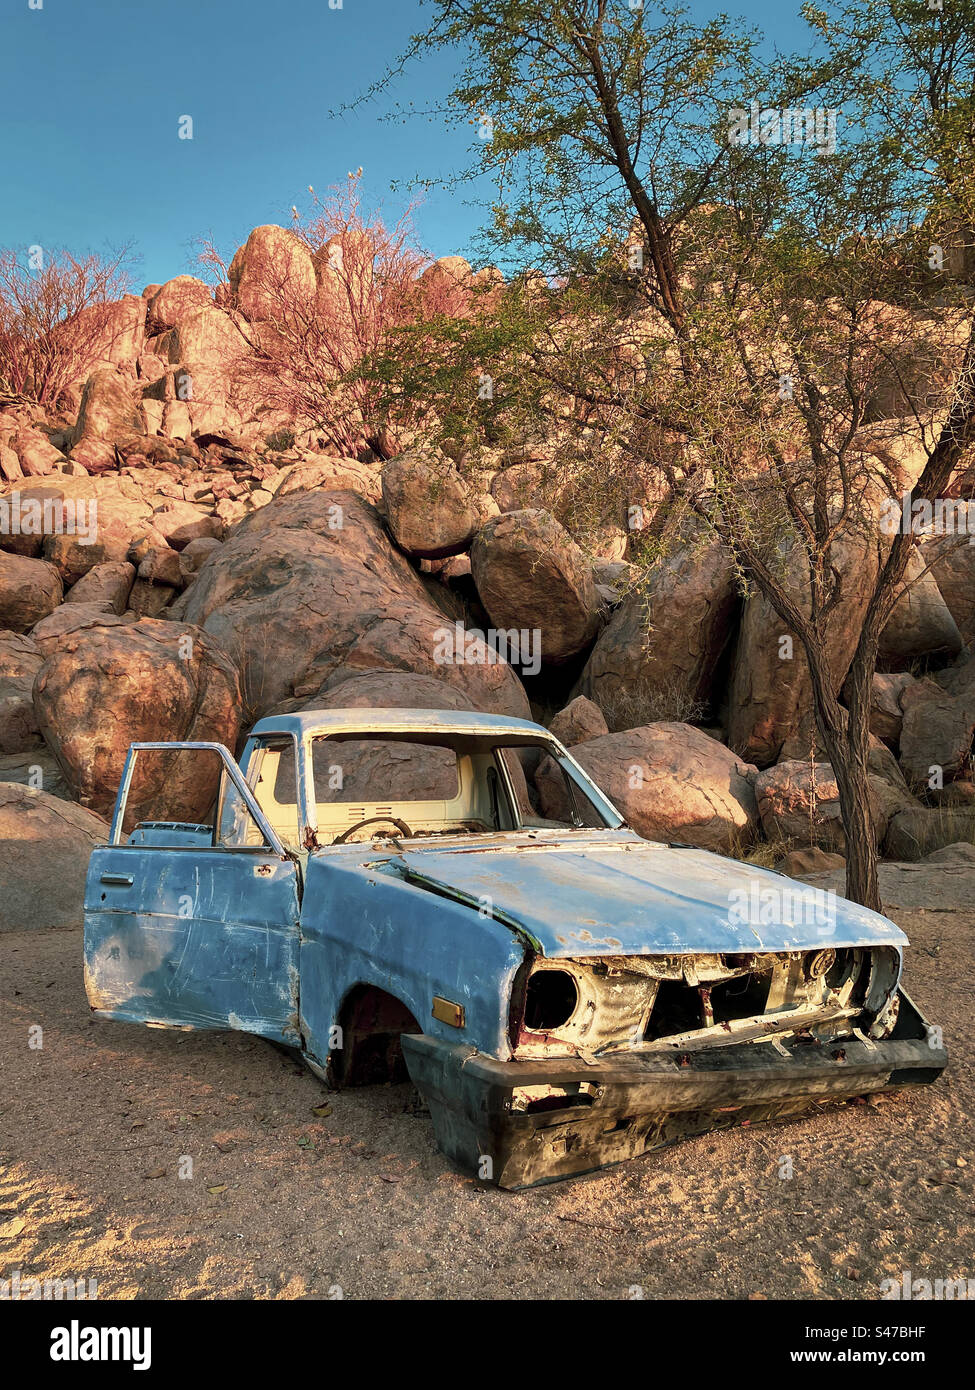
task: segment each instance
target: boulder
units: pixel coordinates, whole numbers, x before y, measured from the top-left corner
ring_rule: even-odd
[[[544,499],[559,495],[559,476],[551,463],[543,460],[517,463],[500,470],[491,481],[490,492],[502,514],[535,507]]]
[[[188,275],[180,275],[166,282],[149,300],[147,312],[147,326],[149,334],[156,334],[175,327],[200,309],[211,306],[213,301],[210,289],[203,281]]]
[[[569,750],[638,834],[652,840],[684,842],[721,853],[736,852],[753,842],[759,818],[751,781],[756,771],[715,740],[684,723],[663,722],[605,735]],[[550,759],[541,764],[535,778],[545,816],[565,815],[563,784]]]
[[[179,552],[179,562],[182,581],[184,585],[194,578],[202,564],[219,548],[222,542],[212,537],[202,537],[191,541]]]
[[[450,642],[453,632],[428,597],[421,580],[405,558],[392,548],[377,511],[353,491],[313,491],[283,496],[245,518],[200,569],[196,579],[177,603],[174,615],[204,627],[231,655],[241,671],[245,705],[252,719],[291,697],[312,695],[341,670],[347,675],[375,669],[409,671],[434,676],[463,691],[479,710],[529,717],[528,701],[515,673],[476,634],[462,645]]]
[[[138,580],[151,584],[167,585],[175,589],[182,587],[182,573],[180,565],[180,557],[177,551],[169,547],[148,547],[139,562],[137,573]]]
[[[0,895],[0,932],[55,928],[81,928],[85,883],[91,849],[108,839],[108,823],[90,811],[43,792],[17,783],[0,782],[0,862],[4,864],[3,891]]]
[[[83,308],[75,321],[75,330],[81,341],[86,342],[87,350],[84,355],[85,375],[92,369],[112,371],[121,366],[131,370],[143,350],[145,343],[146,302],[141,295],[125,294],[118,300],[103,304],[93,304]],[[72,385],[82,385],[83,376],[75,379]]]
[[[755,792],[763,831],[769,840],[794,840],[806,845],[815,845],[826,851],[843,853],[846,845],[838,788],[831,766],[827,763],[785,761],[760,772],[755,780]],[[877,841],[882,842],[890,817],[910,800],[900,797],[886,780],[868,774],[871,817]]]
[[[961,807],[975,806],[975,783],[970,779],[972,768],[965,768],[959,778],[941,787],[928,787],[927,792],[927,800],[932,804],[938,806]]]
[[[609,730],[607,723],[599,707],[584,696],[577,696],[553,717],[549,725],[550,732],[566,747],[575,746],[607,734]]]
[[[241,313],[250,321],[273,321],[283,317],[297,306],[313,306],[317,292],[315,269],[308,249],[295,233],[275,225],[263,225],[252,230],[245,245],[235,254],[229,270],[230,286]]]
[[[156,582],[137,577],[130,592],[126,616],[134,615],[136,619],[147,618],[158,618],[177,598],[179,590],[176,586]]]
[[[128,747],[131,742],[172,740],[215,741],[235,748],[241,713],[238,676],[230,660],[208,634],[184,624],[146,619],[124,626],[112,615],[105,622],[61,635],[34,680],[34,698],[39,727],[79,802],[104,816],[111,815]],[[142,819],[203,820],[215,796],[215,765],[211,759],[188,754],[144,759],[134,781],[129,806],[129,826]]]
[[[7,481],[19,481],[25,476],[17,455],[13,449],[8,447],[5,443],[0,442],[0,479]]]
[[[0,752],[7,754],[23,752],[40,744],[40,735],[34,714],[32,693],[34,679],[43,659],[34,641],[29,637],[8,631],[0,631]]]
[[[39,481],[28,488],[19,489],[21,525],[31,527],[31,536],[11,539],[30,539],[35,556],[45,545],[51,562],[57,566],[65,583],[72,584],[95,565],[108,561],[124,561],[132,541],[145,537],[163,543],[152,523],[152,509],[143,498],[140,488],[132,479],[115,474],[97,478],[60,476],[55,479]],[[11,489],[4,492],[2,500],[11,500]]]
[[[21,471],[26,476],[44,476],[50,474],[66,462],[64,454],[50,442],[49,437],[39,430],[27,427],[23,427],[15,432],[12,438],[12,448],[17,457]]]
[[[736,605],[736,579],[729,551],[699,527],[688,521],[662,556],[649,570],[646,583],[623,600],[598,638],[576,688],[599,705],[612,729],[622,729],[660,718],[683,719],[697,716],[708,702],[715,669],[730,636]]]
[[[176,438],[188,439],[191,428],[199,432],[224,429],[240,422],[247,403],[240,397],[239,378],[241,367],[252,350],[240,317],[209,305],[181,320],[176,326],[152,340],[155,353],[170,365],[164,426]]]
[[[891,818],[884,844],[884,854],[887,859],[915,862],[937,851],[961,842],[975,845],[975,808],[916,807],[904,810]]]
[[[85,384],[79,413],[74,432],[72,451],[73,458],[79,444],[88,441],[95,441],[119,444],[146,433],[146,420],[141,408],[141,400],[130,379],[113,370],[102,369],[92,373]]]
[[[975,546],[972,542],[975,537],[975,500],[955,504],[962,514],[959,520],[959,534],[942,536],[925,542],[922,552],[947,606],[966,644],[975,646]]]
[[[900,697],[903,716],[900,743],[900,765],[909,785],[922,787],[938,781],[948,783],[967,766],[975,733],[975,658],[960,667],[947,669],[908,685]]]
[[[283,497],[294,492],[321,489],[328,491],[351,490],[359,493],[373,503],[379,503],[382,493],[380,476],[375,469],[356,460],[320,454],[307,454],[298,462],[282,470],[277,479],[269,482],[270,489],[275,495]]]
[[[471,549],[472,572],[480,598],[495,628],[537,631],[542,662],[557,663],[584,650],[593,641],[607,613],[596,589],[590,563],[562,526],[547,512],[536,508],[508,513],[491,520],[478,532]]]
[[[466,313],[473,294],[473,278],[470,263],[458,254],[439,258],[424,270],[417,282],[422,299],[425,314],[430,317],[441,315],[452,317],[461,317]]]
[[[975,844],[964,842],[956,842],[934,851],[924,857],[925,863],[967,866],[975,866]]]
[[[875,673],[872,678],[869,724],[870,732],[888,743],[896,745],[900,739],[903,720],[902,698],[906,690],[916,681],[910,673]]]
[[[776,867],[777,871],[793,878],[804,878],[837,870],[845,870],[846,864],[845,858],[839,854],[826,852],[815,846],[790,851]]]
[[[963,644],[958,627],[940,591],[934,574],[927,569],[928,559],[915,550],[910,554],[899,597],[879,640],[878,663],[889,670],[901,671],[914,660],[931,655],[957,655]]]
[[[86,540],[75,535],[63,533],[46,535],[43,544],[43,558],[56,568],[65,586],[71,587],[103,560],[106,549],[117,555],[121,549],[121,542],[107,546]]]
[[[54,650],[65,635],[105,626],[126,626],[126,620],[114,612],[112,607],[105,599],[93,602],[70,604],[66,603],[31,629],[30,636],[45,657]]]
[[[87,604],[106,605],[109,610],[117,614],[125,612],[136,572],[134,566],[126,561],[97,563],[77,580],[65,596],[64,604]]]
[[[0,629],[6,629],[16,633],[26,633],[39,621],[54,611],[62,603],[63,589],[61,577],[55,566],[44,561],[0,550]]]
[[[734,657],[728,712],[728,742],[744,757],[762,767],[774,763],[812,705],[811,684],[803,647],[758,591],[746,601]],[[877,548],[872,539],[854,532],[836,537],[832,557],[842,585],[840,598],[826,620],[827,654],[834,692],[840,691],[858,642],[864,614],[878,573]],[[808,613],[808,565],[801,547],[795,546],[785,552],[787,582],[798,604]]]
[[[221,540],[223,527],[219,520],[207,514],[191,503],[172,500],[153,513],[152,526],[173,550],[180,551],[194,540]]]
[[[0,753],[0,783],[6,782],[17,783],[36,790],[42,790],[53,796],[73,803],[70,790],[56,761],[46,746],[42,742],[28,750],[11,754]]]
[[[405,454],[388,462],[382,470],[381,484],[388,525],[398,546],[413,558],[435,559],[457,554],[468,547],[479,525],[479,518],[469,489],[451,464],[414,454]]]

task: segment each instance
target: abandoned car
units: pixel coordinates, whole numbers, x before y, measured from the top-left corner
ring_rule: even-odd
[[[443,1153],[485,1180],[511,1189],[585,1172],[703,1131],[797,1112],[816,1103],[937,1079],[947,1060],[941,1041],[900,987],[904,934],[885,917],[770,872],[698,849],[646,841],[627,828],[615,808],[547,729],[527,721],[466,712],[338,709],[266,717],[255,725],[238,764],[219,743],[135,744],[128,753],[108,844],[92,851],[85,899],[85,977],[96,1016],[172,1028],[245,1030],[299,1050],[315,1072],[332,1085],[411,1078],[427,1105]],[[208,761],[210,819],[141,819],[141,806],[186,806],[186,789],[206,783],[199,760]]]

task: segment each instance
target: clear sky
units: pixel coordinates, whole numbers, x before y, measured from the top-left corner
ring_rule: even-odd
[[[418,0],[344,0],[337,10],[326,0],[0,0],[0,52],[4,79],[0,115],[0,246],[63,246],[76,253],[130,243],[140,259],[132,275],[134,287],[195,271],[195,239],[209,235],[228,257],[255,224],[288,221],[292,204],[302,205],[310,183],[321,193],[361,165],[364,200],[393,219],[407,197],[389,192],[392,181],[445,174],[464,165],[464,138],[421,116],[405,124],[382,121],[392,102],[367,104],[352,115],[332,116],[328,113],[363,92],[433,12]],[[415,219],[421,242],[433,256],[467,251],[480,215],[457,194],[429,192]],[[773,42],[787,49],[800,41],[796,1],[750,0],[719,6],[704,0],[691,0],[690,8],[701,19],[721,8],[743,14]],[[452,55],[436,53],[396,84],[397,99],[420,106],[450,86]],[[182,116],[192,116],[193,140],[177,138]]]

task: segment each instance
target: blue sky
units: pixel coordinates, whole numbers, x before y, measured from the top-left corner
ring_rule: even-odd
[[[439,122],[418,118],[405,124],[382,121],[390,102],[365,105],[353,115],[330,117],[330,111],[359,96],[424,24],[431,8],[414,0],[342,0],[342,9],[330,9],[328,0],[32,0],[0,0],[0,51],[4,56],[4,88],[0,119],[0,246],[64,246],[76,253],[129,243],[141,259],[131,275],[135,286],[195,271],[195,239],[208,235],[229,256],[255,224],[287,221],[292,203],[302,204],[309,183],[321,192],[362,165],[364,200],[394,214],[406,198],[389,193],[392,181],[445,174],[464,165],[463,137],[447,133]],[[456,194],[429,192],[415,219],[420,241],[434,255],[465,252],[478,223],[478,213]],[[725,6],[761,28],[770,41],[789,48],[801,40],[793,6],[753,0]],[[430,56],[396,86],[397,99],[420,106],[449,87],[453,62],[447,53]],[[193,140],[178,139],[180,116],[193,119]],[[690,8],[702,19],[720,6],[693,0]]]

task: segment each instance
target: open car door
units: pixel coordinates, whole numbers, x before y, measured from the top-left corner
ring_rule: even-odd
[[[84,929],[86,991],[92,1008],[107,1017],[161,1026],[243,1029],[287,1044],[298,1044],[298,977],[301,870],[261,811],[236,762],[224,746],[214,743],[133,744],[129,751],[115,809],[109,845],[93,850],[86,883]],[[136,825],[126,837],[127,805],[138,758],[155,753],[220,760],[209,772],[218,788],[213,815],[209,824],[147,822]]]

